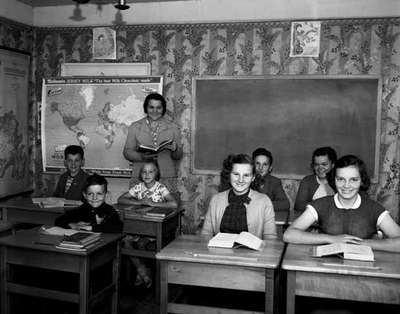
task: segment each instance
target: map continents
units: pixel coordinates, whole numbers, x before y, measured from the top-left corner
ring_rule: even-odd
[[[85,169],[109,175],[124,176],[130,176],[130,170],[129,163],[123,158],[122,153],[127,134],[128,128],[131,123],[144,117],[143,102],[148,93],[155,92],[161,93],[162,85],[162,77],[132,77],[70,78],[46,79],[43,84],[42,109],[42,137],[44,170],[50,172],[63,170],[63,151],[66,146],[72,144],[81,145],[85,151]]]
[[[29,171],[28,116],[28,85],[29,63],[29,56],[21,53],[0,49],[0,197],[18,194],[32,189],[32,181]]]

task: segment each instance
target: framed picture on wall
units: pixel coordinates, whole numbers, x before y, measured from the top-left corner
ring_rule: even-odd
[[[116,31],[109,27],[98,27],[93,29],[93,39],[92,43],[93,51],[93,59],[116,59]]]
[[[32,176],[29,170],[31,161],[31,157],[29,153],[29,147],[33,144],[29,140],[29,84],[30,54],[20,51],[3,47],[0,46],[0,197],[15,195],[32,190]]]
[[[320,40],[320,36],[321,22],[317,21],[301,21],[299,22],[292,22],[291,27],[291,38],[290,53],[290,57],[319,57]]]
[[[135,63],[62,63],[60,76],[144,76],[151,75],[151,63],[142,63],[139,62]]]

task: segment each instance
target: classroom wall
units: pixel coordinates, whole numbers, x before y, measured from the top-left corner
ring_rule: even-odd
[[[192,101],[191,78],[196,75],[277,75],[318,74],[322,75],[339,74],[353,75],[360,74],[382,74],[384,85],[382,97],[382,122],[379,182],[372,187],[371,195],[388,208],[396,219],[398,218],[399,198],[400,157],[399,134],[400,106],[399,102],[400,54],[400,18],[386,19],[356,19],[322,20],[321,50],[319,58],[289,58],[290,32],[290,21],[278,21],[227,23],[125,25],[117,27],[117,62],[152,62],[152,75],[165,75],[165,95],[168,101],[168,109],[174,112],[174,118],[181,127],[184,150],[184,157],[180,164],[179,177],[176,183],[185,207],[184,231],[188,233],[196,231],[207,208],[210,197],[216,192],[219,177],[211,175],[193,175],[190,171],[190,134]],[[36,86],[35,102],[40,103],[40,79],[44,76],[58,75],[61,62],[92,62],[91,42],[92,34],[92,27],[68,28],[49,27],[36,29],[36,37],[34,51]],[[37,191],[49,192],[55,184],[54,176],[41,176],[40,138],[37,138],[36,154]],[[299,184],[298,180],[283,180],[285,190],[293,202]],[[127,188],[124,182],[119,180],[122,191]],[[38,137],[38,129],[33,133]]]
[[[16,22],[22,23],[28,25],[33,25],[33,8],[30,6],[16,0],[1,0],[0,7],[0,17],[4,17]]]

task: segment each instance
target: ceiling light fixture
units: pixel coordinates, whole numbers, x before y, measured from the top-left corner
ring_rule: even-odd
[[[73,1],[78,3],[79,4],[85,4],[89,2],[91,0],[73,0]]]
[[[69,19],[76,21],[81,21],[86,19],[86,18],[82,16],[82,12],[80,8],[78,3],[77,3],[75,8],[74,8],[72,16],[69,17]]]
[[[114,5],[114,7],[120,10],[125,10],[130,8],[130,6],[126,5],[126,0],[118,0],[118,3]]]

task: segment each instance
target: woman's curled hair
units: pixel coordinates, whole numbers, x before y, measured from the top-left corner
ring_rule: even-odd
[[[230,154],[224,159],[221,172],[220,173],[220,184],[218,189],[220,193],[221,192],[227,190],[231,188],[230,179],[230,174],[233,168],[233,164],[249,164],[251,165],[253,170],[253,175],[254,173],[254,163],[251,157],[246,154]]]

